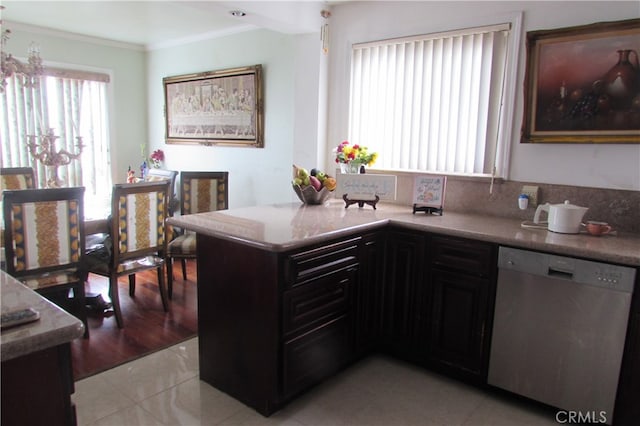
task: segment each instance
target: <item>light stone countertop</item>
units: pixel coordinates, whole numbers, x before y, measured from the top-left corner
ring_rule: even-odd
[[[412,214],[412,207],[393,204],[378,203],[376,210],[367,205],[361,208],[354,204],[346,208],[343,201],[334,199],[322,205],[306,205],[299,203],[286,203],[239,208],[170,218],[169,224],[207,235],[235,241],[274,252],[279,252],[352,234],[380,228],[390,224],[406,228],[491,242],[510,246],[633,266],[640,266],[640,234],[623,234],[595,237],[585,233],[571,235],[554,233],[545,229],[523,228],[521,220],[494,216],[467,214],[445,211],[442,216],[430,215],[420,212]]]
[[[83,335],[85,327],[81,321],[22,284],[4,271],[0,271],[1,313],[31,307],[40,313],[40,320],[2,330],[0,334],[0,359],[4,361],[51,347],[69,342]]]

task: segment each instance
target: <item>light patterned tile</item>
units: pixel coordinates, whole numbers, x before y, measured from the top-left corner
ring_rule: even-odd
[[[104,378],[103,373],[79,381],[75,383],[75,393],[71,396],[76,406],[76,413],[79,426],[87,425],[101,418],[127,408],[133,407],[135,403],[132,399],[124,395],[108,382]]]
[[[193,338],[172,346],[167,349],[183,357],[187,360],[187,365],[192,369],[198,371],[199,367],[199,357],[198,338]]]
[[[170,425],[215,425],[248,407],[243,404],[203,382],[196,377],[146,399],[140,403],[140,406],[151,412],[163,422]]]
[[[292,426],[387,426],[392,425],[419,426],[500,426],[515,425],[534,426],[555,424],[551,414],[541,412],[527,403],[486,393],[482,390],[389,357],[373,356],[365,359],[325,382],[311,389],[268,418],[198,379],[197,370],[197,339],[191,339],[180,344],[76,383],[75,401],[77,406],[79,426],[132,425],[238,425],[267,426],[273,425]]]
[[[141,358],[102,373],[103,378],[125,395],[137,402],[141,401],[152,395],[159,393],[198,375],[197,368],[190,360],[170,350],[163,350]]]
[[[304,424],[294,419],[286,409],[275,413],[268,417],[263,416],[251,408],[245,407],[235,414],[221,422],[218,426],[305,426]]]
[[[531,403],[489,395],[483,398],[482,403],[472,414],[463,426],[473,426],[477,425],[494,426],[509,426],[513,425],[524,426],[533,426],[558,425],[554,418],[555,412],[552,410],[543,410]]]
[[[135,406],[126,408],[108,416],[102,418],[86,426],[170,426],[161,422],[150,413],[137,405]]]

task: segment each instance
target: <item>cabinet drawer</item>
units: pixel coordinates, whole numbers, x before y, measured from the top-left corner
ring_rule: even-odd
[[[316,278],[307,284],[284,292],[283,303],[283,331],[286,336],[299,331],[317,326],[345,313],[349,308],[353,281],[357,270],[355,266],[351,266],[344,269],[332,272]]]
[[[465,272],[474,275],[486,277],[490,276],[492,269],[495,269],[496,262],[493,259],[495,250],[492,244],[476,241],[456,238],[436,236],[432,236],[430,240],[429,250],[431,253],[431,260],[433,264],[454,270]]]
[[[350,335],[349,330],[349,320],[347,316],[342,316],[322,326],[285,343],[283,350],[283,392],[286,398],[318,382],[332,374],[349,360],[350,353],[349,348]]]
[[[292,254],[285,259],[284,276],[287,286],[291,287],[301,284],[315,277],[346,266],[357,263],[358,245],[361,239],[360,237],[354,238],[326,245],[313,249]]]

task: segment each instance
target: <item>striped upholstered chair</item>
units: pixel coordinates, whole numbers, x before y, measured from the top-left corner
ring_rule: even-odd
[[[228,172],[195,172],[181,171],[180,196],[181,214],[185,215],[227,209],[228,205]],[[185,231],[172,240],[168,245],[167,262],[168,287],[169,297],[172,298],[173,286],[173,276],[172,259],[181,259],[183,280],[187,280],[186,269],[186,259],[196,259],[196,238],[193,232]]]
[[[118,277],[128,276],[130,297],[135,295],[135,274],[142,271],[156,269],[160,294],[164,311],[169,310],[165,281],[164,267],[166,251],[166,230],[167,206],[170,180],[163,180],[158,182],[149,182],[114,185],[112,195],[112,212],[110,222],[110,232],[102,241],[92,243],[87,249],[86,257],[89,272],[109,277],[109,293],[119,329],[123,327],[124,323],[119,301],[118,284]]]
[[[84,223],[84,186],[70,188],[10,190],[3,192],[4,244],[6,260],[6,271],[27,286],[81,319],[85,327],[85,337],[88,337],[88,332],[84,286],[87,274],[83,259],[85,246]]]
[[[35,188],[35,177],[33,168],[27,167],[11,167],[7,168],[0,168],[0,176],[1,190],[5,190],[32,189]]]

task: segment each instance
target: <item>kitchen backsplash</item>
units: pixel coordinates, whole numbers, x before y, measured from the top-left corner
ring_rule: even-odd
[[[478,214],[505,217],[531,221],[537,208],[529,207],[525,210],[519,210],[517,201],[524,185],[534,185],[539,187],[539,204],[549,203],[554,204],[562,203],[567,199],[572,204],[589,208],[584,217],[584,221],[593,220],[608,222],[614,230],[640,234],[640,191],[620,190],[559,185],[530,182],[502,181],[493,185],[493,193],[489,194],[491,183],[462,178],[449,178],[447,182],[444,211],[468,212]],[[396,203],[412,205],[413,176],[398,174]]]

